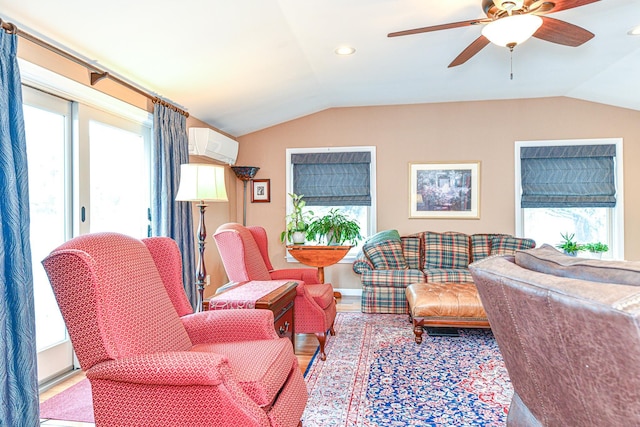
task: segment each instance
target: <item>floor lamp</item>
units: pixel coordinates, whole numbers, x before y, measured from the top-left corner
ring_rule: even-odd
[[[207,274],[204,260],[205,242],[206,237],[205,214],[206,202],[224,202],[228,201],[225,185],[225,167],[209,164],[182,164],[180,174],[180,184],[176,197],[176,201],[181,201],[198,202],[197,206],[200,211],[200,219],[197,233],[199,253],[195,284],[198,292],[198,298],[196,311],[199,312],[203,311],[204,288]]]
[[[243,201],[243,225],[246,226],[246,221],[247,187],[247,182],[253,179],[260,168],[251,166],[232,166],[231,168],[239,179],[243,181],[244,186]]]

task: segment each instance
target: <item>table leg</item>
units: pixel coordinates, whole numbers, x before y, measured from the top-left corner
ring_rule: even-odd
[[[324,274],[324,268],[325,267],[322,266],[318,267],[318,276],[320,283],[325,283]]]

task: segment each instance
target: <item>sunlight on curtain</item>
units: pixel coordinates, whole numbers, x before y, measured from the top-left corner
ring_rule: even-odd
[[[22,105],[21,82],[16,56],[17,48],[17,36],[0,30],[0,199],[0,216],[2,227],[0,231],[0,303],[0,399],[0,426],[37,426],[39,421],[38,390],[36,368],[35,320],[31,253],[29,239],[29,206],[26,143]]]
[[[195,239],[193,230],[192,203],[176,202],[175,198],[179,185],[180,164],[189,163],[188,146],[188,136],[185,116],[156,102],[154,109],[154,140],[152,146],[152,236],[167,236],[173,238],[177,243],[182,253],[183,265],[183,279],[186,293],[192,306],[196,308],[197,300],[197,293],[195,289]]]

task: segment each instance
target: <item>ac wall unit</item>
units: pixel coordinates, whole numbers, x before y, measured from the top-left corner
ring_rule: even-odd
[[[224,135],[209,128],[189,128],[189,154],[204,156],[212,158],[232,165],[236,162],[238,151],[238,142]]]

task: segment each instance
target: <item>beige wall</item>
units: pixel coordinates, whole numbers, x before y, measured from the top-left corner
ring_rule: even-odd
[[[370,145],[377,147],[377,196],[378,230],[396,228],[403,234],[426,230],[443,231],[514,233],[514,141],[622,137],[624,141],[625,217],[625,258],[640,261],[640,217],[640,196],[632,184],[640,180],[640,169],[636,167],[634,159],[640,159],[640,112],[567,98],[542,98],[538,99],[370,107],[334,108],[240,137],[240,152],[238,163],[261,167],[256,177],[271,179],[271,203],[247,204],[247,223],[265,225],[269,235],[271,259],[277,269],[292,266],[285,261],[285,249],[278,239],[284,223],[286,197],[285,190],[285,148]],[[480,220],[408,219],[408,163],[426,161],[464,161],[481,160],[481,179]],[[359,280],[347,264],[326,268],[326,279],[339,288],[359,288]],[[241,202],[236,216],[241,217]]]
[[[24,39],[20,39],[18,55],[21,58],[88,86],[90,86],[90,74],[87,69],[55,54]],[[209,236],[223,223],[236,220],[236,178],[231,170],[227,168],[226,183],[229,199],[228,203],[209,204],[205,212],[205,221],[207,232]],[[97,83],[93,88],[133,105],[151,112],[153,111],[153,104],[148,98],[105,78]],[[214,242],[209,237],[205,248],[205,264],[207,268],[207,272],[211,277],[211,286],[205,288],[205,297],[213,294],[216,288],[225,283],[227,279]],[[189,115],[187,119],[187,127],[213,127]],[[213,163],[219,163],[209,158],[191,155],[190,162]],[[197,230],[199,220],[199,209],[193,204],[194,226]],[[194,240],[194,246],[198,254],[197,244]]]

